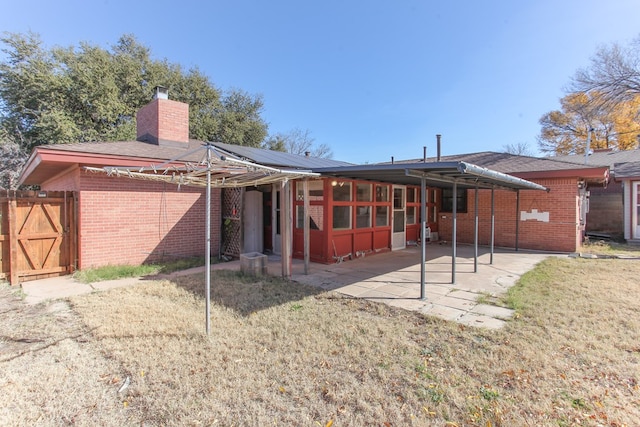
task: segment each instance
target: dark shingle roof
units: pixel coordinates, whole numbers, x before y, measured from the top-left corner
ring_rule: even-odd
[[[547,158],[541,158],[504,153],[492,152],[486,152],[482,152],[444,156],[441,157],[441,161],[462,161],[504,173],[510,174],[514,173],[533,172],[577,169],[574,163]],[[394,163],[414,163],[422,161],[422,159],[411,159],[413,160],[399,161]],[[437,160],[435,157],[427,158],[427,162],[434,162]]]
[[[616,179],[625,178],[640,178],[640,162],[628,162],[624,163],[618,163],[614,164],[615,176]]]
[[[182,147],[160,145],[134,140],[132,141],[96,142],[88,142],[68,144],[56,144],[40,146],[41,148],[62,151],[103,155],[120,156],[136,158],[144,158],[162,160],[174,160],[197,162],[202,160],[203,151],[197,149],[205,144],[201,141],[191,140]]]
[[[611,151],[596,151],[589,155],[587,160],[586,165],[597,166],[608,166],[613,167],[615,163],[640,162],[640,149],[635,149],[633,150]],[[585,159],[584,155],[564,155],[562,156],[556,156],[548,157],[546,158],[551,159],[580,164],[585,164]]]
[[[295,154],[244,146],[235,145],[215,142],[214,146],[242,158],[247,159],[259,164],[271,166],[308,169],[351,165],[351,163],[324,158],[303,156]]]
[[[67,144],[58,144],[41,146],[42,148],[79,153],[86,153],[149,159],[197,162],[203,160],[204,150],[197,150],[206,143],[198,140],[191,140],[182,147],[178,146],[160,145],[135,140],[131,141],[101,142],[91,142]],[[216,148],[237,157],[264,165],[300,169],[310,169],[316,167],[326,167],[342,165],[350,165],[350,163],[321,158],[303,156],[258,148],[219,143],[212,143]]]

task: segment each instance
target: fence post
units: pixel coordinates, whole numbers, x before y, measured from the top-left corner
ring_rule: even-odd
[[[17,201],[14,193],[14,196],[9,198],[8,203],[9,244],[10,262],[9,268],[10,272],[9,279],[11,286],[16,286],[19,284],[18,267],[18,239],[17,216]]]

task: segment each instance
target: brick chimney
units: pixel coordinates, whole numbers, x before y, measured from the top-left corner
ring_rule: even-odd
[[[163,146],[187,148],[189,140],[189,108],[188,104],[168,99],[168,91],[166,88],[156,87],[153,99],[150,103],[140,109],[136,115],[137,125],[137,140]]]

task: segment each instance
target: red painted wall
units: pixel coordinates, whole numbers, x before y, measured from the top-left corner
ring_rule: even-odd
[[[162,260],[203,255],[205,242],[205,193],[203,189],[162,183],[112,177],[76,169],[42,184],[42,190],[78,190],[78,237],[79,257],[78,268],[88,268],[111,264],[138,264]],[[217,255],[220,243],[221,202],[219,189],[213,189],[211,203],[211,253]]]

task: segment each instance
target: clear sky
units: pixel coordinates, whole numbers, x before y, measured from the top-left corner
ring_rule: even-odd
[[[545,113],[558,108],[563,89],[577,69],[586,66],[598,47],[615,42],[626,44],[640,35],[640,2],[636,0],[515,0],[484,1],[274,0],[214,0],[210,1],[118,0],[2,0],[0,7],[0,31],[39,33],[47,47],[76,45],[83,40],[109,48],[122,34],[133,33],[141,43],[151,48],[153,57],[181,64],[184,68],[197,67],[220,89],[238,88],[264,97],[264,118],[269,124],[269,133],[286,132],[294,128],[309,130],[316,141],[331,146],[335,159],[364,163],[421,157],[425,145],[429,156],[436,154],[435,134],[442,134],[442,155],[482,151],[502,151],[506,144],[528,143],[537,152],[538,119]]]

